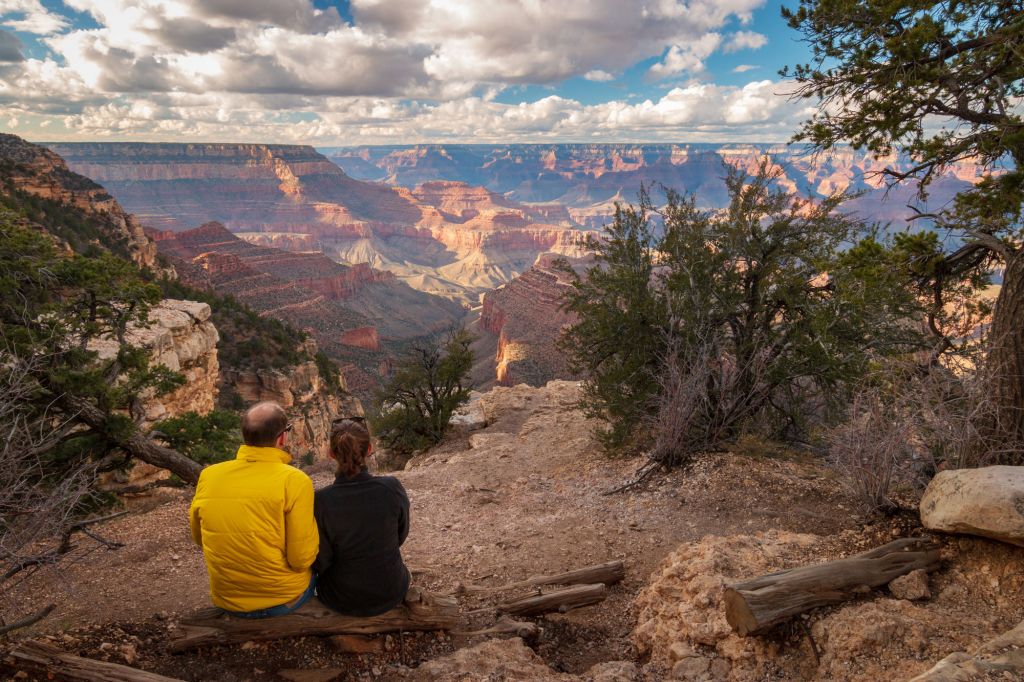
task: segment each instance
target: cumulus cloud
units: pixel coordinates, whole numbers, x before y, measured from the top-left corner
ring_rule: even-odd
[[[128,139],[181,139],[320,140],[329,143],[422,141],[428,139],[495,140],[648,139],[759,134],[783,139],[792,128],[795,106],[773,93],[778,83],[759,81],[740,88],[695,82],[638,103],[624,99],[588,105],[557,95],[515,104],[498,102],[497,94],[519,84],[554,86],[571,77],[606,83],[644,60],[657,59],[647,72],[652,81],[685,75],[706,77],[704,62],[715,52],[758,48],[767,39],[751,30],[732,31],[737,22],[745,25],[765,0],[649,0],[641,5],[614,0],[561,0],[557,3],[515,0],[350,0],[351,24],[343,20],[335,9],[317,10],[310,0],[63,0],[66,6],[89,15],[96,25],[73,27],[35,0],[0,0],[5,23],[33,21],[49,54],[25,59],[13,35],[0,32],[0,114],[64,129],[70,137],[115,136]]]
[[[686,72],[696,73],[704,70],[704,60],[708,57],[717,49],[721,42],[721,35],[716,33],[706,33],[697,40],[683,45],[673,45],[661,61],[655,64],[649,69],[649,73],[652,77],[660,79]]]
[[[744,64],[739,64],[731,70],[735,73],[743,73],[760,68],[758,65]]]
[[[724,47],[724,51],[728,53],[735,52],[746,49],[758,49],[767,44],[768,38],[762,34],[751,31],[738,31],[730,36]]]
[[[3,19],[2,24],[17,31],[43,35],[54,33],[67,27],[68,23],[63,17],[46,9],[39,0],[0,0],[0,15]]]

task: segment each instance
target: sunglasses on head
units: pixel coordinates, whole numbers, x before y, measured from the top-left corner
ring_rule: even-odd
[[[293,427],[294,426],[290,423],[280,432],[279,436],[292,431]]]

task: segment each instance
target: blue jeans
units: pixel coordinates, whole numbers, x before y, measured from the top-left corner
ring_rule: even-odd
[[[303,593],[296,599],[286,604],[266,608],[248,612],[235,612],[222,609],[224,613],[236,617],[258,619],[288,615],[298,609],[304,604],[314,595],[316,583],[316,576],[314,573],[309,584],[309,585]]]

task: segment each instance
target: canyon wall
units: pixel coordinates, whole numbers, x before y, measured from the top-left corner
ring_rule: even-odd
[[[477,333],[489,335],[497,341],[488,379],[502,385],[528,384],[534,386],[542,386],[553,379],[573,379],[578,378],[571,370],[563,353],[556,345],[563,328],[573,322],[574,316],[562,309],[563,297],[570,285],[571,275],[563,269],[566,264],[580,271],[590,263],[582,259],[567,260],[555,254],[543,254],[528,270],[505,285],[484,295],[479,319],[476,324]]]
[[[368,263],[372,268],[391,272],[415,288],[450,298],[466,306],[477,303],[481,294],[526,270],[541,252],[552,251],[574,255],[579,251],[577,227],[567,207],[549,202],[537,205],[520,203],[493,191],[440,177],[413,189],[357,180],[310,147],[290,145],[213,144],[74,143],[50,145],[77,171],[99,180],[150,228],[180,232],[215,221],[253,243],[295,251],[318,251],[343,264]]]
[[[566,207],[572,221],[592,228],[607,223],[617,201],[636,202],[641,183],[659,199],[661,184],[684,193],[695,193],[701,206],[720,208],[728,202],[724,178],[728,166],[755,172],[759,161],[767,155],[780,175],[777,183],[781,188],[820,198],[836,191],[866,192],[849,204],[849,209],[868,220],[905,221],[910,214],[905,205],[914,200],[912,187],[903,187],[885,197],[882,169],[908,170],[913,164],[908,158],[894,155],[875,159],[872,155],[843,145],[823,154],[812,154],[802,145],[762,144],[520,144],[512,145],[434,145],[326,148],[321,151],[355,178],[382,181],[395,186],[409,188],[439,180],[454,180],[483,187],[518,202],[551,203]],[[932,187],[930,205],[943,206],[954,194],[980,178],[980,168],[968,158],[951,165]]]
[[[117,201],[101,186],[88,177],[72,172],[62,158],[48,149],[29,143],[17,136],[0,133],[0,160],[5,194],[18,191],[70,207],[85,224],[79,226],[89,231],[54,230],[56,236],[61,238],[72,247],[80,247],[91,241],[99,242],[103,246],[128,257],[141,266],[159,270],[156,246],[145,234],[139,221],[125,212]]]

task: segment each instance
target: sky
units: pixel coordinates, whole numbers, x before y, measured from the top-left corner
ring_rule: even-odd
[[[777,74],[783,66],[809,61],[808,48],[781,18],[779,0],[0,0],[0,129],[36,141],[164,141],[305,143],[319,146],[424,143],[786,141],[813,110],[814,102],[787,97],[793,86]]]

